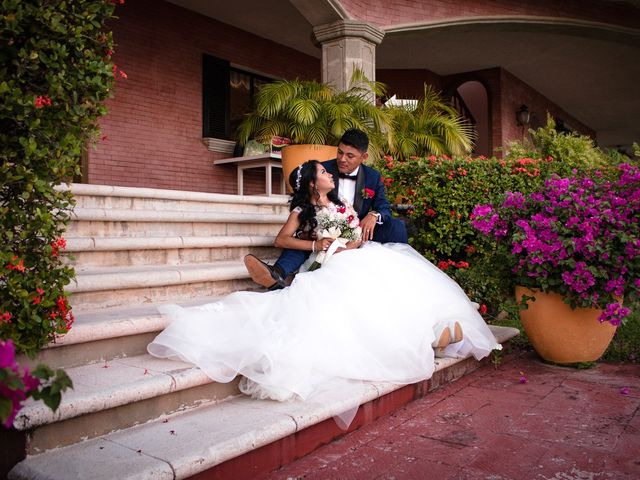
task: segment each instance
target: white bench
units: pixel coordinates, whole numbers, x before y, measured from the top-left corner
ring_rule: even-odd
[[[237,170],[238,195],[244,195],[244,171],[253,168],[265,168],[265,187],[266,195],[272,196],[272,168],[278,168],[282,170],[281,157],[268,153],[258,155],[218,159],[213,161],[214,165],[231,164],[236,164]],[[281,194],[286,195],[284,176],[281,174],[280,190]]]

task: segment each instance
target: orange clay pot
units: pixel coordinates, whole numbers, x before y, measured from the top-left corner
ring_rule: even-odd
[[[581,308],[573,309],[568,305],[564,303],[561,295],[554,293],[545,293],[518,286],[516,290],[516,299],[519,303],[523,295],[535,296],[536,300],[527,302],[528,310],[520,310],[520,319],[525,331],[537,353],[545,360],[556,363],[564,364],[595,361],[602,356],[612,339],[617,327],[612,325],[608,322],[601,323],[598,319],[603,310],[591,308]]]
[[[282,149],[282,165],[283,173],[288,192],[291,193],[292,189],[288,182],[289,176],[293,170],[303,163],[309,160],[314,160],[323,161],[335,159],[337,154],[337,147],[333,146],[309,144],[300,144],[296,145],[288,145]]]

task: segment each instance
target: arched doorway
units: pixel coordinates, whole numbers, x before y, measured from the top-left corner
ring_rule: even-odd
[[[474,80],[470,80],[461,84],[456,88],[456,92],[462,100],[464,105],[474,120],[477,134],[476,143],[473,154],[488,156],[492,155],[491,126],[491,120],[488,95],[486,87],[480,81]]]

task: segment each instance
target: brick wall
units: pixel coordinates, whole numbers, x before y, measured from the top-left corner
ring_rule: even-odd
[[[523,136],[528,134],[524,128],[517,125],[515,113],[522,104],[526,105],[531,113],[531,128],[536,128],[546,124],[547,113],[551,114],[553,117],[563,119],[565,123],[581,134],[588,135],[595,139],[596,132],[553,103],[543,95],[504,69],[500,69],[501,94],[500,99],[500,111],[504,113],[501,122],[501,130],[502,140],[505,145],[514,140],[522,140]]]
[[[467,81],[480,81],[487,91],[490,122],[489,127],[493,154],[500,155],[499,148],[514,140],[521,140],[526,133],[516,122],[515,113],[523,103],[527,106],[532,115],[531,127],[541,126],[546,123],[547,112],[556,117],[561,118],[578,132],[595,138],[595,131],[567,113],[550,100],[504,69],[494,68],[441,77],[427,70],[399,70],[385,69],[376,71],[376,78],[386,84],[390,95],[397,94],[399,98],[416,98],[422,95],[423,82],[427,82],[442,91],[451,91]]]
[[[597,22],[603,22],[633,28],[640,24],[640,9],[628,3],[596,0],[520,0],[515,2],[511,0],[421,0],[416,1],[396,0],[379,1],[375,0],[340,0],[341,4],[352,17],[380,26],[426,22],[430,21],[434,22],[456,18],[480,16],[530,16],[566,18]]]
[[[118,7],[116,14],[119,18],[111,24],[116,45],[113,61],[129,76],[116,82],[113,98],[107,102],[109,113],[101,120],[102,138],[96,148],[89,151],[88,183],[227,193],[236,193],[236,171],[234,166],[213,166],[212,160],[224,156],[208,151],[202,142],[202,53],[229,60],[234,65],[277,78],[320,79],[320,60],[301,53],[168,3],[149,0],[135,0]],[[264,176],[257,173],[247,177],[246,193],[260,193],[264,186]]]
[[[426,69],[378,69],[376,72],[376,80],[381,82],[387,85],[388,96],[397,95],[397,98],[413,99],[422,97],[424,92],[424,84],[426,83],[433,86],[439,90],[442,90],[442,81],[440,76]]]

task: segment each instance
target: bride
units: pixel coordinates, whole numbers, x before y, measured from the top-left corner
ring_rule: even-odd
[[[267,398],[281,401],[296,398],[305,400],[348,383],[368,381],[386,381],[398,384],[408,384],[430,378],[434,371],[434,350],[440,355],[485,357],[494,349],[501,348],[467,296],[455,282],[406,244],[351,241],[329,256],[336,246],[331,239],[301,240],[293,234],[302,231],[318,235],[318,215],[344,203],[332,193],[334,179],[318,161],[310,160],[292,172],[290,182],[294,187],[290,216],[277,237],[276,246],[324,253],[325,259],[320,269],[298,273],[289,288],[267,292],[235,292],[217,302],[197,307],[163,306],[160,310],[173,321],[148,346],[149,353],[158,357],[175,358],[195,364],[215,381],[228,382],[241,374],[240,391],[257,398]]]

